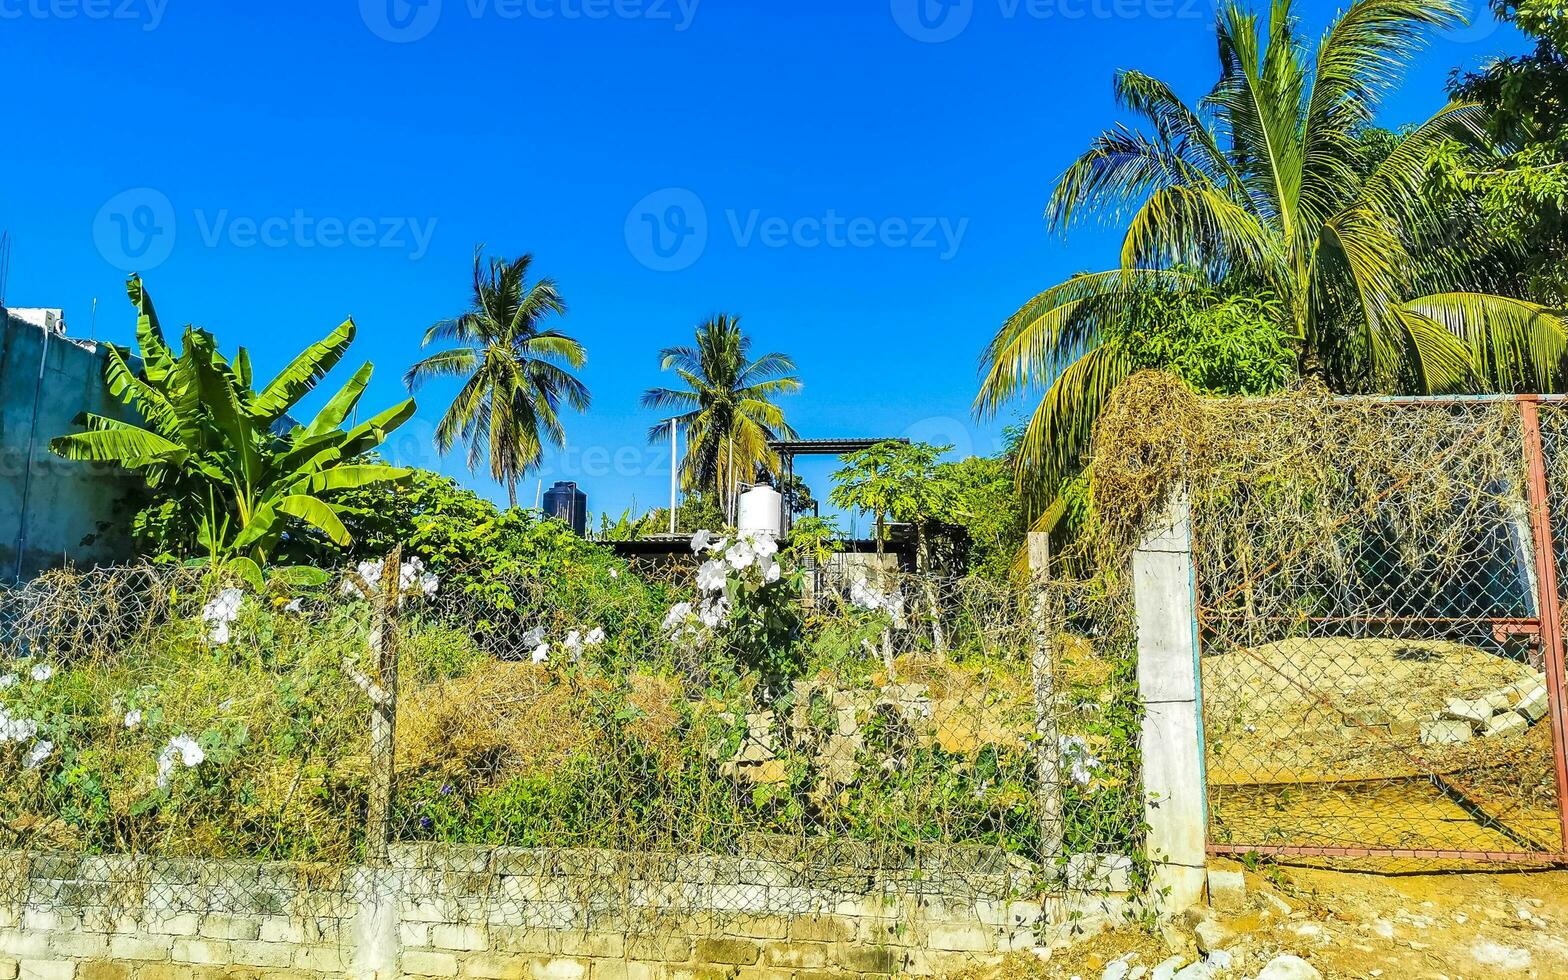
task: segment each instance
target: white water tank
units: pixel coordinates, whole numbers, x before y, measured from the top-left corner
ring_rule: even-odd
[[[767,485],[759,485],[751,488],[740,495],[737,522],[737,528],[740,533],[764,534],[777,538],[781,535],[781,515],[782,497],[778,491]]]

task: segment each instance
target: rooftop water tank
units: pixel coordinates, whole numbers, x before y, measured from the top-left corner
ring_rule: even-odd
[[[557,482],[543,494],[543,510],[545,515],[565,521],[577,535],[584,536],[586,528],[587,495],[579,489],[575,482]]]
[[[777,538],[781,535],[782,498],[779,492],[770,486],[757,485],[741,494],[739,501],[737,528],[740,533],[764,534]]]

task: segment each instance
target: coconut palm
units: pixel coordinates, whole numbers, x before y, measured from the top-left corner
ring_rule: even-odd
[[[801,390],[792,359],[780,352],[767,353],[754,360],[750,357],[751,340],[742,333],[738,317],[720,314],[697,327],[695,346],[675,346],[660,351],[661,370],[674,370],[686,385],[685,389],[651,388],[641,397],[644,407],[680,410],[673,421],[686,432],[687,445],[681,469],[683,486],[689,490],[724,492],[726,500],[741,479],[753,479],[761,470],[776,475],[779,469],[778,457],[769,447],[770,440],[796,436],[773,398]],[[670,418],[650,428],[650,442],[669,438]]]
[[[404,379],[412,392],[432,378],[448,375],[465,379],[434,431],[437,448],[445,454],[460,439],[468,444],[467,462],[471,472],[488,458],[491,475],[507,488],[510,505],[517,506],[517,482],[541,460],[545,440],[558,447],[565,443],[560,413],[563,403],[580,412],[590,405],[589,389],[571,372],[584,366],[587,354],[582,344],[556,330],[543,328],[545,321],[566,311],[555,281],[545,277],[529,283],[531,254],[511,261],[493,258],[485,264],[476,250],[473,275],[473,305],[469,311],[429,327],[422,344],[457,343],[412,365]]]
[[[1482,292],[1487,277],[1471,261],[1485,254],[1485,244],[1454,233],[1453,216],[1440,212],[1422,192],[1429,152],[1454,140],[1484,149],[1477,106],[1455,103],[1397,140],[1369,166],[1362,136],[1413,52],[1431,32],[1461,20],[1449,0],[1358,0],[1333,22],[1310,55],[1288,0],[1276,0],[1267,23],[1234,3],[1222,7],[1217,20],[1221,78],[1195,108],[1184,104],[1167,84],[1134,70],[1115,76],[1119,105],[1142,118],[1140,127],[1117,126],[1099,136],[1057,181],[1046,215],[1055,230],[1089,217],[1125,225],[1119,268],[1075,276],[1035,297],[1004,323],[983,354],[984,379],[975,407],[984,416],[1039,385],[1046,389],[1025,433],[1018,459],[1021,482],[1050,491],[1076,467],[1104,398],[1135,367],[1120,346],[1103,342],[1108,333],[1137,328],[1134,315],[1151,293],[1177,293],[1241,281],[1270,299],[1295,347],[1299,372],[1339,391],[1555,390],[1564,382],[1565,322],[1539,305]]]

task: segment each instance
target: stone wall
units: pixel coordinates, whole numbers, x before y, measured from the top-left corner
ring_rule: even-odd
[[[733,858],[492,849],[413,847],[395,850],[390,867],[379,869],[21,853],[0,857],[0,980],[175,980],[227,976],[305,980],[326,976],[524,978],[818,977],[897,974],[938,975],[982,964],[1126,913],[1126,896],[1107,894],[1041,902],[1007,898],[1028,882],[1004,860],[889,874]]]

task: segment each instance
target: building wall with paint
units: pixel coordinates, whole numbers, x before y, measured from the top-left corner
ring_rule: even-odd
[[[110,396],[103,378],[105,353],[99,344],[67,337],[60,310],[0,309],[0,470],[0,581],[31,577],[42,571],[70,564],[85,566],[123,560],[133,553],[127,526],[136,509],[140,481],[116,467],[68,462],[48,452],[49,439],[79,430],[74,421],[82,411],[124,418],[129,410]]]

